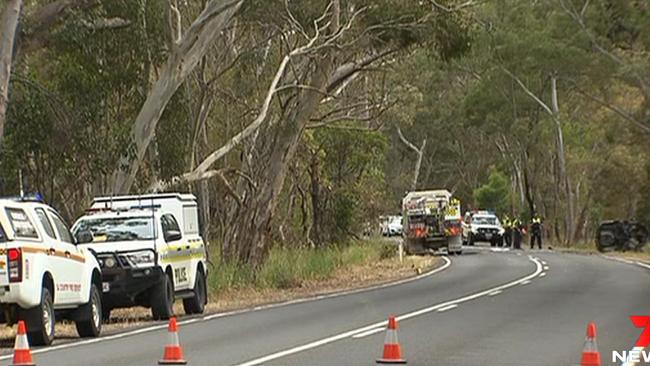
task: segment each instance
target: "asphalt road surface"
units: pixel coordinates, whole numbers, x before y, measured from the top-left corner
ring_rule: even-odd
[[[578,365],[587,323],[594,320],[598,327],[598,343],[604,364],[611,364],[612,350],[630,350],[641,332],[630,323],[629,315],[650,315],[650,269],[599,257],[545,252],[497,252],[478,248],[469,250],[459,257],[451,257],[451,265],[436,273],[402,284],[364,292],[232,314],[222,314],[180,322],[180,339],[189,365],[249,366],[258,365],[316,366],[347,365],[374,365],[382,350],[385,320],[390,313],[398,316],[399,336],[403,354],[409,365],[431,366],[478,365],[484,366],[531,365],[547,366]],[[154,365],[161,357],[167,338],[165,324],[159,323],[155,327],[78,343],[69,343],[33,351],[36,365],[117,365]],[[0,365],[10,364],[9,356],[3,356]]]

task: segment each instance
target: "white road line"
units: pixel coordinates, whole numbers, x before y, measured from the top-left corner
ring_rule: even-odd
[[[648,264],[643,262],[637,261],[636,264],[645,268],[650,269],[650,264]]]
[[[296,304],[322,300],[386,288],[414,281],[428,277],[447,269],[451,264],[451,260],[446,257],[442,257],[446,264],[442,266],[417,276],[397,281],[365,288],[344,291],[321,295],[298,299],[277,303],[258,306],[251,308],[213,314],[179,321],[177,325],[183,325],[201,322],[206,322],[215,319],[275,308]],[[83,340],[42,348],[32,350],[31,354],[39,354],[91,344],[99,343],[123,338],[164,329],[168,327],[167,323],[159,324],[125,332],[97,338]],[[12,359],[13,355],[8,355],[0,356],[0,360],[5,360]],[[376,326],[386,326],[385,321]]]
[[[366,337],[374,334],[379,333],[385,330],[384,328],[375,328],[377,329],[372,329],[368,331],[354,335],[351,337],[356,339]]]
[[[529,280],[525,280],[527,281],[523,281],[519,284],[522,285],[526,285],[531,283],[531,281]]]
[[[459,306],[456,304],[452,304],[454,305],[451,305],[441,308],[436,311],[440,312],[443,312],[457,308]]]
[[[543,266],[544,265],[547,265],[547,262],[546,261],[542,261]]]
[[[546,276],[546,272],[542,272],[540,275],[540,277],[545,277]]]
[[[378,327],[385,327],[387,322],[383,321],[360,328],[349,331],[295,347],[284,350],[242,363],[235,366],[254,366],[261,365],[267,362],[332,343],[361,333],[371,331]],[[455,305],[473,300],[487,295],[495,291],[503,290],[513,287],[537,277],[542,271],[542,266],[538,259],[529,255],[529,260],[535,263],[537,269],[532,273],[517,280],[467,296],[458,299],[435,305],[396,317],[398,321],[409,319],[432,312],[451,305]]]
[[[488,294],[488,296],[496,296],[502,293],[504,291],[498,290],[497,291],[493,291]]]
[[[548,271],[549,270],[549,266],[544,266],[543,269]]]

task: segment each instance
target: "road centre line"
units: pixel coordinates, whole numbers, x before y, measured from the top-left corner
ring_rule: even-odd
[[[298,299],[277,303],[262,305],[250,308],[212,314],[200,317],[196,317],[178,321],[178,325],[183,325],[210,321],[214,319],[221,318],[287,306],[297,304],[345,296],[360,293],[382,289],[407,283],[422,279],[431,276],[448,268],[451,264],[451,260],[446,257],[441,257],[446,263],[430,271],[417,276],[374,286],[320,295]],[[41,354],[69,348],[110,341],[142,334],[164,329],[168,327],[167,321],[159,324],[106,336],[46,347],[31,350],[31,354]],[[12,359],[12,354],[0,356],[0,361]],[[379,326],[385,326],[387,321],[383,321]]]
[[[255,359],[236,365],[237,366],[254,366],[261,365],[267,362],[319,347],[331,343],[366,332],[375,331],[379,327],[385,327],[387,322],[382,321],[373,324],[318,340],[292,348],[287,349]],[[435,305],[396,317],[397,320],[400,321],[412,318],[435,311],[442,308],[452,305],[456,305],[476,299],[487,295],[495,291],[501,291],[518,285],[524,282],[536,278],[542,271],[542,265],[538,258],[535,258],[529,255],[528,258],[536,265],[536,269],[533,273],[511,282],[454,300]]]
[[[361,333],[356,334],[351,337],[356,339],[366,337],[374,334],[379,333],[385,330],[384,327],[380,327],[380,328],[371,329],[371,330]]]
[[[436,311],[440,312],[443,312],[457,308],[459,306],[456,304],[452,304],[454,305],[451,305],[441,308]]]

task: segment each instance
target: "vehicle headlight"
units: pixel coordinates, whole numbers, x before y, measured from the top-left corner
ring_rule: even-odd
[[[115,259],[116,258],[110,257],[103,259],[100,260],[100,266],[102,267],[109,268],[113,268],[115,267],[117,263]]]
[[[152,251],[147,250],[147,251],[134,252],[125,254],[126,257],[130,264],[135,267],[145,267],[153,264],[155,255]]]

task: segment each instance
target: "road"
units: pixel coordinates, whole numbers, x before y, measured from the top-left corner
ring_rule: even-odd
[[[352,294],[234,314],[194,319],[180,325],[181,343],[190,365],[291,365],[372,365],[381,352],[384,335],[383,323],[389,314],[398,315],[400,343],[409,365],[480,365],[484,366],[525,365],[554,366],[578,364],[587,322],[594,320],[598,326],[598,342],[604,364],[610,364],[612,350],[630,350],[641,332],[629,322],[629,315],[650,315],[650,269],[593,256],[539,252],[518,252],[494,253],[488,250],[473,249],[458,257],[451,257],[451,266],[437,273],[399,285]],[[164,323],[155,328],[139,330],[133,334],[113,335],[81,344],[65,344],[45,350],[35,350],[34,358],[37,365],[131,365],[153,365],[161,356],[167,337]],[[6,356],[0,362],[4,365],[10,363]]]

